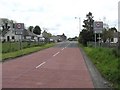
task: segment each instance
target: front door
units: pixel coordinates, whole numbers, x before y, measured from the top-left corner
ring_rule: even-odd
[[[8,35],[7,37],[7,41],[10,41],[10,37]]]

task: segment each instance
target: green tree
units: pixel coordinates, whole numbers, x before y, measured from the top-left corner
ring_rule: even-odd
[[[36,28],[33,29],[33,33],[34,33],[38,35],[42,34],[41,33],[41,29],[38,25],[34,27]]]
[[[28,29],[29,31],[34,32],[32,31],[34,27],[33,26],[29,26]]]
[[[102,39],[104,43],[107,41],[108,37],[108,30],[104,28],[102,34]]]
[[[7,24],[11,21],[5,18],[3,18],[1,19],[2,23],[2,28],[3,32],[5,29],[6,31],[9,30],[10,26]]]
[[[109,45],[110,47],[110,43],[111,39],[115,36],[114,35],[117,31],[117,30],[115,27],[111,27],[113,28],[109,28],[107,31],[107,29],[103,29],[102,38],[102,39],[104,43],[108,40],[109,41]]]
[[[83,21],[84,25],[83,24],[84,29],[80,32],[79,39],[79,43],[80,41],[83,45],[87,46],[87,42],[92,41],[94,41],[94,37],[93,28],[93,21],[94,23],[93,17],[91,12],[89,12],[86,16],[87,19]]]

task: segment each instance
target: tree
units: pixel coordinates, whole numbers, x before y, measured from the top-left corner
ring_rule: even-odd
[[[83,44],[85,46],[87,46],[87,42],[90,40],[87,39],[89,39],[87,35],[89,35],[89,32],[85,29],[83,29],[81,33],[80,31],[79,39],[80,41],[79,42]]]
[[[109,45],[110,47],[110,42],[113,37],[114,37],[114,33],[118,31],[117,30],[115,27],[111,27],[113,28],[109,28],[107,31],[107,29],[103,29],[102,38],[102,39],[104,43],[108,40],[109,41]]]
[[[9,30],[10,26],[7,24],[11,21],[5,18],[3,18],[1,19],[2,23],[2,30],[4,31],[5,30]]]
[[[94,37],[93,28],[93,21],[94,23],[93,17],[91,12],[89,12],[86,16],[87,19],[83,21],[84,25],[83,24],[84,29],[80,32],[79,39],[79,43],[80,41],[83,45],[87,46],[87,42],[92,41],[94,41]]]
[[[93,21],[94,23],[93,17],[91,12],[89,12],[86,16],[87,19],[83,21],[84,25],[83,24],[84,29],[88,30],[89,31],[93,31]]]
[[[38,35],[42,34],[41,33],[41,28],[39,26],[35,26],[34,30],[33,28],[33,33],[37,34]]]
[[[104,28],[102,34],[102,39],[104,43],[107,41],[108,37],[108,33],[107,29]]]
[[[29,31],[33,32],[33,28],[35,28],[33,26],[29,26],[28,29]]]

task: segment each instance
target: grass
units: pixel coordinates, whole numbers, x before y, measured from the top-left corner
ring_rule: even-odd
[[[113,53],[113,49],[107,48],[101,48],[87,47],[83,47],[84,50],[90,58],[97,68],[101,73],[103,77],[107,79],[111,84],[112,87],[119,88],[119,90],[120,90],[120,71],[118,69],[118,65],[120,62],[120,57],[115,57],[117,56]]]
[[[2,61],[4,61],[8,59],[17,57],[21,56],[32,53],[37,51],[51,47],[55,45],[54,43],[49,43],[51,44],[47,44],[33,47],[27,48],[20,50],[12,52],[7,53],[3,53],[2,56]]]

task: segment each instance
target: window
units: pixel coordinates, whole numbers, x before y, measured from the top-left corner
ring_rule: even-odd
[[[12,39],[15,39],[14,35],[13,37],[12,35]]]
[[[111,38],[111,42],[114,42],[114,38]]]

